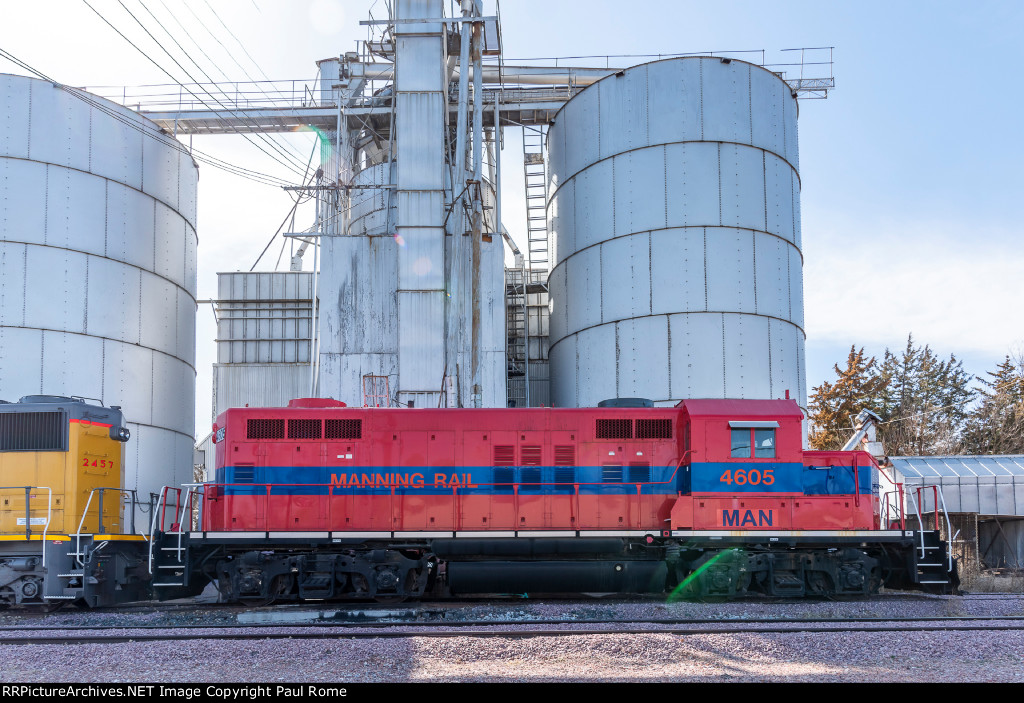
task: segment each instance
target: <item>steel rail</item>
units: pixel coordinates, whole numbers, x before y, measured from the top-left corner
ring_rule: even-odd
[[[670,635],[675,636],[757,634],[799,634],[818,633],[822,634],[892,632],[988,631],[993,632],[1024,630],[1024,622],[1013,625],[957,625],[946,627],[932,625],[910,626],[877,626],[808,627],[804,624],[793,627],[777,627],[671,628],[632,627],[623,629],[614,627],[579,629],[544,629],[528,628],[512,630],[490,629],[413,630],[404,624],[400,629],[357,631],[346,629],[341,633],[315,628],[311,631],[258,633],[246,632],[173,632],[158,634],[146,633],[102,636],[87,635],[23,637],[0,638],[0,645],[57,645],[198,640],[270,640],[289,639],[316,640],[320,639],[439,638],[469,637],[478,638],[519,638],[613,635]],[[250,630],[254,628],[232,628],[240,630]],[[212,628],[194,628],[199,630]]]
[[[65,632],[123,630],[220,630],[337,629],[342,630],[368,628],[422,628],[441,627],[446,628],[579,625],[602,625],[610,627],[618,625],[721,625],[726,626],[751,625],[822,625],[852,623],[869,624],[902,623],[916,623],[1019,622],[1024,629],[1024,615],[1016,616],[932,616],[901,618],[811,618],[701,619],[670,618],[660,619],[573,619],[429,621],[407,622],[399,620],[387,621],[304,622],[288,623],[169,625],[148,624],[144,625],[15,626],[1,626],[0,632]]]

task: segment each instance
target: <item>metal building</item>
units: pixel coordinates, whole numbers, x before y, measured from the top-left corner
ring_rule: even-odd
[[[645,397],[667,405],[685,398],[782,398],[787,391],[806,407],[796,93],[781,77],[759,66],[729,58],[689,57],[659,61],[622,70],[581,91],[559,111],[548,133],[549,175],[548,215],[553,244],[550,292],[552,301],[550,353],[553,402],[557,406],[589,406],[609,397]]]
[[[196,274],[196,165],[186,149],[152,122],[119,105],[73,89],[21,76],[1,75],[0,84],[0,397],[11,401],[30,394],[75,395],[122,407],[132,438],[126,447],[125,488],[138,489],[141,498],[165,485],[176,485],[191,480],[194,433]]]
[[[310,272],[232,272],[218,274],[218,297],[215,310],[217,318],[217,360],[213,368],[213,419],[231,407],[285,407],[290,399],[311,396],[314,370],[311,361],[314,274]]]
[[[1024,568],[1024,456],[1018,455],[890,457],[891,464],[906,489],[908,504],[915,505],[928,519],[936,514],[935,498],[940,497],[939,511],[949,513],[954,537],[948,537],[958,549],[962,573],[972,576],[983,568]],[[930,486],[938,486],[939,493],[930,490]],[[920,499],[916,495],[920,487]],[[948,527],[940,523],[944,531]]]

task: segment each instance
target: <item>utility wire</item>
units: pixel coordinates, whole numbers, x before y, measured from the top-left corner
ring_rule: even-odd
[[[198,15],[186,1],[182,0],[184,6],[207,32],[221,47],[228,56],[243,73],[268,100],[272,100],[268,94],[260,87],[260,82],[255,79],[220,39]],[[246,54],[266,81],[273,86],[273,82],[246,50],[244,45],[234,34],[209,3],[206,3],[211,12],[225,29],[235,40]],[[280,89],[275,89],[278,94],[287,99]]]
[[[162,0],[158,0],[168,14],[196,47],[211,64],[216,67],[221,76],[226,80],[231,81],[225,71],[219,68],[219,63],[213,59],[208,54],[185,27],[168,5]],[[244,67],[239,66],[247,77],[267,100],[270,105],[274,104],[274,99],[262,89],[258,81],[253,81],[251,76],[245,71]],[[194,12],[186,5],[185,5],[208,34],[223,47],[223,43],[218,39]],[[279,89],[275,89],[279,96],[287,101],[289,98]],[[296,150],[285,142],[289,149],[296,154],[300,154]],[[267,80],[273,86],[275,82],[267,78]],[[268,135],[272,140],[274,135]],[[233,61],[235,57],[231,57]]]
[[[290,182],[275,176],[236,165],[196,149],[186,147],[176,140],[158,131],[149,128],[126,116],[103,101],[96,99],[88,93],[73,87],[62,84],[1,48],[0,55],[31,74],[50,83],[56,88],[61,89],[127,127],[166,146],[190,157],[197,161],[259,183],[279,187],[291,185]]]
[[[132,41],[112,23],[98,11],[86,0],[82,0],[85,5],[148,60],[169,77],[176,82],[198,101],[203,102],[201,98],[186,86],[182,84],[167,70]],[[194,78],[152,34],[146,27],[122,2],[117,0],[122,7],[143,30],[185,74],[193,83],[197,83]],[[302,175],[298,168],[281,160],[258,144],[246,134],[242,132],[228,122],[224,122],[232,129],[275,161],[298,175]],[[205,92],[213,98],[209,92],[199,86]],[[229,109],[232,114],[237,114]]]

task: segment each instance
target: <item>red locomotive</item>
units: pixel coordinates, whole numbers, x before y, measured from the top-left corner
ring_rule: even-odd
[[[802,450],[801,409],[791,400],[686,400],[674,408],[612,407],[577,409],[399,409],[349,408],[335,400],[294,400],[288,408],[235,408],[222,414],[215,425],[216,473],[213,481],[188,493],[201,501],[197,529],[162,531],[156,538],[154,586],[164,598],[182,595],[215,580],[226,600],[362,598],[399,599],[429,594],[681,591],[692,595],[730,596],[755,591],[778,596],[869,594],[882,585],[955,585],[955,567],[937,536],[880,518],[879,483],[885,478],[868,452],[812,452]],[[185,523],[196,502],[175,495],[172,505]]]

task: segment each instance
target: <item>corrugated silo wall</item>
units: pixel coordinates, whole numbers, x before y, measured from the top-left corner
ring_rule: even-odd
[[[796,100],[786,82],[763,68],[740,61],[695,57],[652,62],[608,77],[581,92],[562,108],[549,132],[549,220],[554,250],[551,277],[551,380],[555,406],[591,406],[608,397],[647,397],[664,406],[687,398],[781,398],[787,390],[805,408],[806,399]]]
[[[182,146],[146,119],[121,106],[83,92],[84,100],[46,81],[3,74],[0,83],[0,399],[13,400],[28,394],[78,395],[122,406],[132,437],[125,450],[125,484],[145,499],[162,486],[191,482],[194,440],[197,168]]]
[[[397,239],[395,225],[400,212],[396,196],[386,185],[397,179],[397,165],[388,162],[367,167],[353,177],[360,194],[353,197],[348,236],[324,238],[319,289],[320,321],[320,395],[357,405],[362,402],[362,377],[369,374],[387,376],[392,397],[403,385],[399,373],[399,250],[405,245]],[[499,236],[482,244],[482,295],[483,347],[481,355],[483,407],[504,407],[506,403],[503,241]],[[467,327],[462,348],[445,350],[450,375],[462,370],[463,388],[468,390],[471,338]],[[458,287],[468,299],[471,271],[468,264],[460,269]],[[484,191],[485,206],[493,209],[493,187],[488,183]],[[452,258],[452,236],[446,236],[445,258]],[[443,385],[441,377],[433,380],[439,391]],[[450,178],[445,179],[446,192],[451,195]],[[425,258],[419,266],[431,266]],[[436,332],[425,328],[424,336]]]

